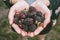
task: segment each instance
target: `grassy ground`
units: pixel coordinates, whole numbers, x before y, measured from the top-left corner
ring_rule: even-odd
[[[8,11],[9,10],[6,6],[2,1],[3,0],[0,0],[0,40],[21,40],[21,36],[20,36],[16,33],[12,31],[10,25],[9,25],[7,17]],[[46,39],[47,40],[60,40],[60,15],[57,22],[57,23],[53,28],[52,26],[52,30],[47,34]],[[35,36],[34,38],[28,39],[31,40],[36,40]]]

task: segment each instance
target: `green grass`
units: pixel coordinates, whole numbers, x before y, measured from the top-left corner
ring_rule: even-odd
[[[53,28],[55,31],[60,32],[60,17],[59,15],[57,22],[57,23]]]
[[[55,26],[53,27],[52,28],[51,32],[48,33],[46,37],[46,40],[60,40],[60,17],[59,15],[57,22]]]
[[[4,6],[3,2],[1,2],[3,0],[0,0],[0,6],[0,7]]]
[[[0,0],[0,7],[4,7],[5,9],[9,9],[8,8],[3,1],[4,0]]]

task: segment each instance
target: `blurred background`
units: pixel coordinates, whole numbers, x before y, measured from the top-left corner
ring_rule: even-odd
[[[3,1],[4,0],[0,0],[0,40],[21,40],[21,36],[19,35],[11,29],[11,25],[10,27],[8,20],[8,15],[9,9],[5,4]],[[57,22],[55,26],[53,26],[51,31],[47,34],[46,39],[47,40],[60,40],[60,15],[57,20]],[[36,40],[35,36],[34,38],[29,38],[29,40]]]

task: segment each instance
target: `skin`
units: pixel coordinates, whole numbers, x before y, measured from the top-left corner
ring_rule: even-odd
[[[50,4],[49,0],[39,0],[41,1],[47,6],[51,5]],[[10,0],[8,1],[12,4],[16,4],[15,3],[22,0]]]
[[[12,25],[12,26],[18,34],[21,34],[23,36],[28,36],[33,37],[39,34],[47,25],[50,21],[51,13],[50,11],[44,3],[41,2],[43,1],[38,0],[34,2],[30,5],[23,0],[20,1],[15,3],[10,9],[8,17],[10,25],[11,23]],[[20,11],[25,9],[28,10],[29,6],[31,6],[35,7],[37,11],[41,11],[44,16],[45,14],[44,18],[45,16],[44,24],[44,28],[41,27],[43,26],[39,26],[34,32],[28,32],[28,33],[23,30],[20,28],[19,28],[17,24],[13,23],[15,13],[18,14],[20,13],[18,12],[22,12]]]

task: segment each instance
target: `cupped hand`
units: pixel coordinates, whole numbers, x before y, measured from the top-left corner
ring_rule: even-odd
[[[14,23],[14,18],[15,14],[19,14],[20,12],[26,8],[27,10],[29,6],[28,5],[25,1],[20,1],[18,2],[11,7],[8,15],[8,19],[10,24],[17,33],[22,35],[23,36],[27,36],[27,32],[26,32],[20,28],[17,24]]]
[[[26,32],[19,27],[18,25],[13,22],[14,20],[14,14],[9,14],[8,18],[9,16],[9,22],[10,24],[18,34],[21,34],[23,36],[27,36],[27,32]]]

